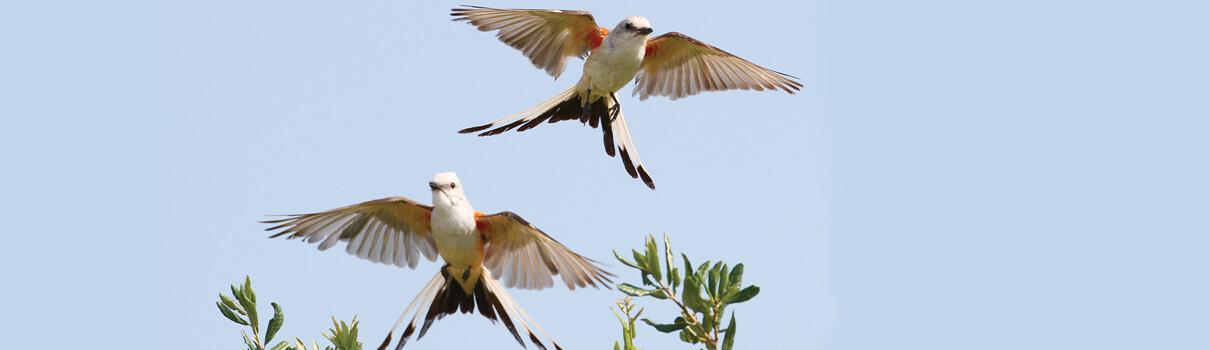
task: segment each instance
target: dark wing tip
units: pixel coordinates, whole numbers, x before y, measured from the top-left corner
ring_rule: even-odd
[[[628,174],[633,178],[638,178],[638,175],[626,149],[621,149],[620,151],[622,160],[625,168]]]
[[[653,181],[647,172],[642,165],[639,165],[637,169],[640,176],[647,186],[653,190],[656,188]]]
[[[537,347],[542,350],[546,350],[546,348],[535,334],[531,332],[529,332],[529,336],[531,341]],[[524,344],[522,344],[523,346],[524,348]]]
[[[392,333],[390,332],[389,332],[382,344],[376,349],[379,350],[385,350],[387,346],[388,346],[390,342],[392,337]]]
[[[478,132],[486,129],[492,126],[494,124],[492,123],[468,128],[458,131],[459,134],[465,134]]]

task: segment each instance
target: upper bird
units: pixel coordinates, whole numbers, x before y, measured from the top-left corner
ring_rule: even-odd
[[[568,288],[604,285],[608,288],[610,274],[597,267],[593,261],[571,251],[514,213],[507,211],[489,215],[475,211],[466,198],[462,185],[455,173],[440,173],[428,184],[432,190],[433,207],[401,197],[386,198],[312,214],[293,215],[289,218],[264,222],[279,225],[266,229],[270,231],[284,229],[269,238],[285,235],[290,239],[300,238],[309,243],[320,242],[318,249],[326,250],[340,241],[348,242],[346,252],[377,263],[414,268],[422,254],[428,261],[435,261],[435,253],[440,255],[446,263],[407,308],[379,348],[384,349],[390,342],[394,329],[415,309],[415,315],[401,336],[396,349],[402,348],[424,316],[418,339],[422,337],[434,321],[460,310],[464,313],[473,312],[477,305],[481,314],[494,322],[498,316],[520,344],[526,346],[511,320],[518,319],[532,342],[540,348],[545,349],[526,322],[551,339],[507,293],[494,278],[502,278],[504,286],[539,290],[553,286],[553,275],[560,275]]]
[[[744,90],[782,90],[792,94],[803,86],[796,77],[764,68],[680,33],[671,32],[651,38],[652,29],[646,18],[635,16],[626,17],[612,31],[598,26],[588,11],[525,9],[498,9],[474,6],[451,9],[456,21],[467,21],[481,31],[497,31],[499,40],[523,52],[534,65],[557,79],[563,72],[569,57],[586,58],[582,77],[576,84],[542,103],[498,121],[462,130],[458,133],[473,133],[483,131],[479,136],[495,135],[513,129],[524,131],[544,122],[579,120],[594,127],[603,126],[605,150],[610,157],[615,155],[615,143],[629,176],[640,178],[653,190],[654,184],[638,157],[622,114],[616,93],[633,79],[637,84],[632,94],[645,101],[649,96],[666,96],[673,100],[707,91]]]

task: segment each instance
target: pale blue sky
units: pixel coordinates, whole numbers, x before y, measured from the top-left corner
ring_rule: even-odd
[[[218,294],[250,274],[261,300],[281,302],[288,318],[279,336],[321,339],[332,317],[362,320],[361,336],[372,349],[440,264],[424,263],[416,271],[378,265],[299,242],[266,239],[265,215],[313,212],[398,194],[429,203],[428,181],[436,172],[457,171],[478,211],[515,211],[575,251],[610,265],[619,282],[636,282],[638,276],[614,261],[610,251],[637,248],[647,234],[669,234],[676,250],[696,259],[746,264],[745,282],[763,287],[760,296],[737,307],[740,330],[736,349],[1139,349],[1204,349],[1210,347],[1210,278],[1210,161],[1210,80],[1207,5],[1201,2],[1006,1],[982,2],[900,1],[482,2],[474,6],[588,9],[605,28],[632,14],[648,17],[656,33],[682,32],[769,68],[795,75],[806,85],[800,94],[741,92],[707,93],[673,102],[661,97],[642,102],[620,93],[636,146],[658,187],[654,192],[625,175],[619,160],[603,155],[599,131],[568,122],[483,139],[454,132],[520,111],[568,87],[580,76],[578,59],[558,81],[533,68],[520,53],[463,23],[449,22],[452,3],[256,1],[9,4],[0,9],[5,64],[0,72],[5,213],[11,239],[3,256],[9,304],[5,324],[11,346],[237,349],[240,331],[213,307]],[[620,329],[609,308],[621,292],[559,289],[512,292],[513,297],[566,349],[608,348]],[[439,321],[413,348],[519,348],[505,329],[478,316],[458,315]],[[641,348],[693,349],[644,326],[637,340]],[[641,299],[649,317],[670,321],[676,310]]]

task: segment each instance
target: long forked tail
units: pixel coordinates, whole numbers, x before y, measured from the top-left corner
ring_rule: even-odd
[[[484,269],[473,290],[473,294],[467,295],[454,279],[443,269],[427,283],[419,295],[412,301],[377,350],[385,350],[390,343],[394,332],[409,314],[415,314],[405,329],[395,350],[401,350],[420,324],[420,331],[416,339],[420,340],[434,322],[457,312],[472,313],[478,307],[479,313],[494,322],[501,320],[515,338],[524,347],[526,347],[512,320],[516,319],[527,333],[530,341],[540,349],[547,349],[531,329],[530,324],[548,339],[556,350],[563,350],[507,293],[501,285],[491,276],[489,271]]]
[[[620,151],[622,160],[628,174],[633,178],[640,178],[651,189],[655,188],[654,183],[641,162],[630,136],[620,109],[616,107],[612,98],[599,98],[590,105],[590,113],[585,115],[579,91],[573,86],[540,103],[521,112],[494,122],[458,131],[463,134],[476,133],[481,137],[499,134],[515,129],[520,132],[536,127],[544,122],[551,123],[568,120],[578,120],[595,128],[603,126],[605,152],[611,157],[615,156],[615,146]],[[611,111],[616,108],[616,117],[610,118]]]

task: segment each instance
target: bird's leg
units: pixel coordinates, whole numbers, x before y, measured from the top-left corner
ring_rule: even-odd
[[[588,88],[585,95],[584,100],[584,105],[582,109],[581,118],[582,121],[587,121],[591,114],[591,104],[592,106],[591,99],[592,94],[591,92],[591,88]]]
[[[612,123],[617,117],[620,113],[620,103],[617,98],[616,91],[610,94],[615,104],[609,108],[609,117],[610,115],[609,121]]]

